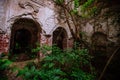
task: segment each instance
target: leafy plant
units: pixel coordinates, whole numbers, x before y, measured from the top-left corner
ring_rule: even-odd
[[[6,59],[0,59],[0,79],[5,80],[7,80],[7,76],[5,72],[5,71],[9,69],[11,67],[9,67],[12,62]]]
[[[27,67],[27,66],[22,69],[17,70],[19,71],[17,75],[18,76],[22,76],[24,80],[40,80],[40,74],[38,69],[36,69],[34,65],[30,67]]]
[[[63,0],[54,0],[58,5],[63,3],[65,1]]]
[[[81,5],[78,3],[80,3],[79,0],[74,0],[74,7],[77,8]]]
[[[6,59],[0,59],[0,70],[4,70],[9,68],[9,66],[12,62]]]
[[[27,66],[23,69],[18,71],[18,72],[17,76],[22,76],[24,80],[94,80],[94,74],[91,74],[90,65],[90,61],[91,57],[88,53],[88,50],[87,49],[83,49],[79,50],[80,49],[73,49],[75,50],[71,49],[67,50],[64,51],[60,49],[57,47],[53,46],[52,49],[52,51],[50,54],[47,54],[43,53],[46,55],[44,59],[38,64],[34,64],[29,66]],[[46,46],[47,48],[45,49],[51,49],[47,46]],[[46,52],[48,50],[44,51]],[[37,66],[38,65],[40,66]],[[85,67],[86,66],[88,67]]]
[[[86,10],[88,7],[91,7],[89,6],[93,4],[95,0],[87,0],[82,6],[82,11]]]

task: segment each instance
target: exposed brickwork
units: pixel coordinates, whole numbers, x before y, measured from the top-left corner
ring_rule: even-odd
[[[8,35],[4,34],[0,34],[0,53],[8,53],[9,40],[9,39]]]
[[[74,40],[73,39],[69,39],[67,42],[68,48],[72,48],[74,44]]]
[[[66,49],[67,47],[67,38],[64,38],[63,41],[62,45],[63,43],[63,49]]]
[[[67,38],[63,39],[62,46],[63,44],[63,48],[67,48],[69,43],[70,42],[67,42],[68,39],[70,35],[69,29],[63,24],[59,24],[58,26],[58,21],[56,19],[55,13],[56,13],[54,8],[55,8],[53,3],[47,0],[42,0],[34,2],[31,0],[16,0],[18,1],[14,0],[1,0],[0,3],[0,17],[3,17],[1,18],[0,18],[0,22],[2,22],[0,26],[0,29],[5,32],[4,34],[0,34],[0,53],[6,52],[5,53],[9,52],[10,49],[11,51],[14,46],[13,43],[14,45],[14,39],[15,35],[14,35],[17,29],[18,30],[24,28],[28,30],[32,33],[33,32],[37,32],[32,30],[34,30],[34,29],[29,27],[28,29],[27,27],[25,28],[22,24],[21,26],[17,25],[17,26],[14,30],[14,31],[12,30],[13,26],[13,24],[17,21],[15,20],[19,20],[19,18],[24,18],[22,19],[27,18],[25,19],[30,18],[32,20],[34,20],[39,23],[37,25],[42,28],[43,32],[39,33],[38,33],[40,37],[39,38],[37,34],[35,35],[34,36],[36,36],[41,40],[35,40],[37,41],[35,42],[39,41],[38,42],[40,41],[40,45],[46,44],[50,46],[52,46],[53,38],[53,33],[56,28],[61,27],[65,28],[66,35],[64,36]],[[32,41],[34,41],[34,40],[33,34],[32,37]],[[12,37],[9,36],[9,39],[8,36],[5,34],[11,35]],[[39,5],[38,3],[42,3],[43,5]],[[32,6],[25,5],[28,4]],[[47,5],[44,5],[45,3]],[[72,44],[71,41],[70,44]],[[50,5],[47,4],[49,3]],[[22,4],[24,5],[21,5]]]

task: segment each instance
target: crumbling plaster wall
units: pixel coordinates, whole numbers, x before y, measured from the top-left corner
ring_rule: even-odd
[[[109,8],[105,8],[104,9],[103,8],[101,12],[98,16],[91,18],[93,19],[84,20],[82,25],[81,23],[82,29],[82,31],[85,33],[84,38],[86,41],[92,45],[93,44],[92,41],[92,36],[96,34],[96,33],[100,33],[106,35],[107,40],[106,41],[104,45],[102,45],[107,47],[107,51],[109,51],[106,53],[110,53],[107,55],[110,55],[111,52],[112,54],[115,50],[116,46],[119,46],[119,42],[120,44],[119,40],[120,36],[119,38],[118,36],[120,32],[120,25],[115,23],[114,22],[114,18],[115,20],[114,15],[106,18],[106,16],[102,16],[102,15],[107,13],[105,12],[109,10]],[[98,39],[100,36],[97,36]]]
[[[42,33],[40,33],[41,37],[40,42],[42,43],[40,44],[45,44],[52,45],[53,30],[54,32],[58,27],[62,27],[66,30],[68,39],[67,40],[67,45],[68,47],[72,47],[73,40],[71,40],[71,36],[72,37],[67,24],[61,19],[59,22],[58,16],[59,16],[58,12],[55,11],[58,10],[54,3],[50,0],[1,0],[0,3],[1,8],[0,11],[0,24],[1,22],[0,29],[0,44],[1,44],[0,48],[0,52],[8,52],[10,43],[11,31],[12,25],[16,19],[23,18],[28,18],[32,19],[36,21],[40,24],[40,26],[42,29]],[[92,37],[94,33],[99,32],[103,33],[103,34],[107,35],[107,44],[109,45],[114,43],[114,45],[117,45],[119,41],[119,37],[117,37],[120,31],[119,25],[112,24],[113,18],[114,17],[110,17],[107,19],[102,18],[104,17],[95,17],[90,20],[83,20],[83,23],[85,24],[81,24],[82,31],[86,33],[85,34],[86,36],[84,37],[86,41],[92,44],[91,37]],[[100,15],[104,14],[108,9],[103,9]],[[50,35],[50,37],[49,38],[45,36]]]
[[[61,23],[63,24],[59,23],[59,22],[57,18],[57,12],[55,12],[55,7],[54,3],[50,0],[1,0],[0,2],[0,6],[3,6],[1,7],[0,12],[0,17],[2,17],[1,21],[0,19],[1,24],[4,24],[0,26],[1,30],[5,33],[2,35],[0,35],[1,36],[3,37],[1,39],[0,37],[1,43],[3,43],[3,45],[1,44],[0,43],[1,47],[0,48],[4,50],[2,50],[0,50],[0,53],[5,52],[9,52],[10,43],[11,33],[11,29],[16,19],[22,18],[26,18],[33,19],[33,20],[38,22],[39,23],[41,28],[42,28],[42,33],[40,33],[41,37],[40,42],[41,44],[45,44],[52,45],[52,41],[53,31],[58,27],[62,27],[66,30],[68,38],[68,40],[71,36],[71,35],[66,23]],[[49,38],[45,36],[50,35],[52,35]],[[4,43],[2,42],[5,42],[6,45],[3,47]],[[4,4],[5,7],[3,7]],[[68,43],[70,42],[69,40]],[[3,49],[7,49],[5,50]],[[5,40],[4,39],[5,37]],[[6,40],[6,43],[5,41]]]
[[[7,46],[8,48],[8,41],[9,43],[8,37],[6,33],[5,27],[6,25],[5,26],[6,20],[6,14],[5,16],[6,10],[6,5],[5,5],[7,2],[7,0],[1,0],[0,3],[0,53],[5,52],[9,51],[8,50]]]
[[[87,38],[89,42],[92,40],[90,39],[95,32],[100,32],[105,34],[109,37],[107,37],[109,41],[116,43],[117,43],[117,39],[119,38],[116,37],[118,33],[118,30],[117,30],[119,26],[115,26],[114,24],[111,24],[111,18],[109,18],[109,19],[103,22],[101,21],[103,20],[96,20],[98,21],[95,20],[94,22],[94,19],[92,24],[91,21],[86,23],[85,25],[82,25],[82,31],[86,33],[86,36],[89,38]]]

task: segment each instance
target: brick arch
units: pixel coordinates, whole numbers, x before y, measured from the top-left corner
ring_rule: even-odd
[[[36,43],[40,43],[40,34],[42,29],[41,28],[38,22],[28,18],[18,18],[20,19],[16,19],[13,24],[11,29],[11,33],[10,46],[10,54],[12,55],[16,54],[14,55],[18,54],[20,55],[20,54],[24,56],[18,56],[18,57],[23,57],[23,59],[21,58],[21,60],[23,60],[26,59],[25,56],[30,56],[28,55],[34,54],[36,54],[32,52],[32,49],[37,47],[36,44]],[[26,57],[28,58],[30,57]],[[18,59],[20,60],[19,58]]]
[[[68,36],[66,31],[63,27],[60,27],[56,28],[53,32],[53,38],[52,43],[57,45],[59,48],[63,50],[67,48],[67,38]]]

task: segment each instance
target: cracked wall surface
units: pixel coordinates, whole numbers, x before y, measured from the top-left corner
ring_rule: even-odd
[[[68,27],[66,23],[60,23],[57,18],[58,15],[57,14],[56,9],[54,3],[50,0],[1,0],[0,3],[0,18],[1,16],[0,21],[1,25],[0,26],[0,53],[6,53],[4,52],[8,53],[10,51],[11,40],[13,40],[11,36],[13,35],[12,33],[12,29],[13,25],[17,19],[30,19],[34,21],[39,23],[40,26],[39,26],[42,30],[40,34],[39,32],[40,37],[39,42],[41,43],[39,43],[40,45],[45,44],[50,45],[51,47],[53,40],[52,42],[53,36],[53,32],[59,27],[61,27],[65,29],[67,33],[67,39],[66,39],[68,43],[70,43],[72,44],[70,45],[70,44],[63,45],[67,47],[72,47],[72,45],[73,40],[71,39],[69,38],[71,38],[71,34]],[[35,25],[34,27],[36,27]]]
[[[62,15],[58,14],[57,10],[58,11],[59,10],[51,0],[0,0],[0,36],[0,53],[5,52],[9,52],[11,42],[10,44],[10,42],[12,33],[12,30],[11,30],[15,21],[20,18],[25,19],[31,19],[34,21],[38,22],[41,25],[39,26],[42,30],[41,33],[38,34],[41,36],[39,40],[41,45],[43,44],[52,45],[53,36],[53,32],[59,27],[61,27],[65,29],[67,33],[67,44],[64,46],[68,47],[68,48],[73,46],[73,39],[72,37],[68,26],[64,19],[62,19]],[[118,45],[120,42],[119,36],[120,29],[119,25],[111,24],[113,17],[109,17],[108,19],[104,19],[103,17],[97,17],[88,21],[83,20],[83,24],[81,24],[82,32],[85,32],[85,35],[84,39],[91,44],[92,44],[92,39],[91,39],[93,35],[94,35],[98,32],[102,34],[108,35],[107,36],[107,46],[112,45]],[[108,8],[105,9],[104,8],[100,14],[100,15],[104,13]]]

